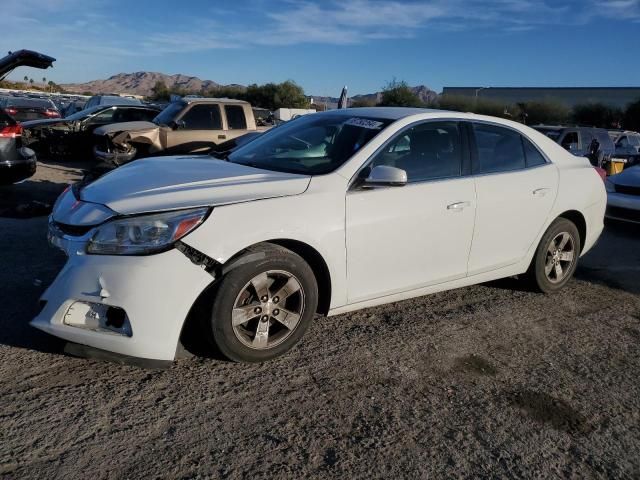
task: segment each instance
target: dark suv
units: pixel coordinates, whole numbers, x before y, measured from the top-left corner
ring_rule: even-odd
[[[575,127],[553,126],[538,125],[531,127],[546,135],[574,155],[588,158],[594,166],[600,166],[611,158],[615,153],[615,148],[614,144],[606,130],[598,128],[584,127]]]

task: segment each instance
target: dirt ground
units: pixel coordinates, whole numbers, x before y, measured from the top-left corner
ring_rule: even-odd
[[[62,343],[29,327],[39,295],[64,263],[64,255],[46,246],[46,217],[28,219],[0,219],[0,445],[0,476],[7,478],[70,479],[139,478],[640,478],[640,253],[638,228],[610,224],[595,249],[584,258],[575,278],[562,293],[550,296],[528,292],[511,280],[471,287],[316,321],[299,346],[283,358],[256,366],[198,357],[178,361],[168,370],[147,370],[66,356],[61,351]]]

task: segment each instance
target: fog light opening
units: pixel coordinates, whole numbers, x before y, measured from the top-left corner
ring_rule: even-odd
[[[108,332],[131,337],[132,333],[131,326],[127,314],[122,308],[96,303],[77,301],[73,303],[68,309],[65,315],[63,322],[67,325],[99,332]]]
[[[126,318],[126,314],[124,310],[120,308],[116,307],[109,307],[106,312],[106,326],[115,328],[116,329],[120,329],[124,326]]]

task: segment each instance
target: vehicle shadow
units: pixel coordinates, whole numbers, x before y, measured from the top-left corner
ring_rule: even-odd
[[[602,235],[594,247],[581,258],[574,276],[577,280],[587,281],[630,293],[640,294],[640,248],[638,248],[638,240],[640,236],[640,225],[620,222],[607,221]],[[486,287],[527,292],[534,292],[538,291],[532,285],[520,278],[511,277],[484,283]]]
[[[613,221],[606,221],[604,232],[595,246],[582,258],[575,275],[578,279],[603,285],[635,294],[640,294],[640,250],[638,242],[640,238],[640,225],[629,223]]]

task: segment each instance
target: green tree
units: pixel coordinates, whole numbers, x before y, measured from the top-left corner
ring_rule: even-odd
[[[380,104],[382,106],[420,107],[425,105],[420,99],[412,90],[405,81],[397,81],[395,78],[386,84],[382,92],[382,98]]]
[[[522,117],[526,124],[530,125],[547,124],[564,124],[568,122],[571,117],[571,109],[563,103],[548,101],[534,101],[521,103],[519,105],[522,112]]]
[[[158,80],[152,88],[152,95],[149,97],[153,100],[161,100],[168,101],[170,98],[170,92],[167,86],[164,81]]]
[[[376,102],[372,99],[360,98],[359,99],[351,100],[350,103],[350,107],[354,108],[365,107],[372,107],[376,106]]]
[[[621,109],[600,103],[588,103],[588,104],[575,105],[572,117],[573,121],[578,124],[602,128],[615,128],[622,122],[624,114]]]
[[[623,127],[629,130],[640,131],[640,98],[638,100],[628,105],[624,113],[623,122]]]

